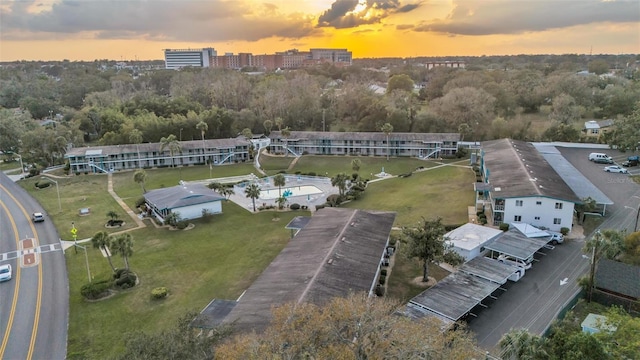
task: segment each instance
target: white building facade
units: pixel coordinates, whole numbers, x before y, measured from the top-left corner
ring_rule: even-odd
[[[185,67],[196,67],[205,68],[210,67],[210,58],[218,55],[214,48],[205,48],[201,49],[164,49],[165,64],[165,68],[175,70]]]
[[[571,228],[573,219],[574,203],[565,200],[543,197],[514,197],[514,198],[504,198],[504,219],[502,222],[510,223],[511,222],[522,222],[527,223],[539,228],[544,228],[559,232],[562,227]]]

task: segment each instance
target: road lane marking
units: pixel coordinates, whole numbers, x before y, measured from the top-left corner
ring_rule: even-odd
[[[14,295],[12,300],[11,309],[7,323],[7,327],[0,347],[0,359],[3,359],[6,348],[13,324],[14,319],[15,315],[15,311],[17,307],[18,295],[20,287],[20,277],[21,271],[20,267],[17,267],[15,276],[14,285]],[[17,247],[19,243],[19,233],[15,222],[9,210],[4,203],[5,202],[0,201],[0,204],[6,213],[13,230],[15,238],[16,246]],[[7,190],[3,188],[5,191]]]
[[[36,301],[34,316],[34,320],[30,342],[26,360],[31,360],[34,352],[42,303],[42,290],[43,286],[42,265],[38,262],[37,266],[38,272],[38,281]],[[25,219],[30,219],[30,216],[26,210],[13,194],[10,193],[4,186],[0,184],[0,188],[11,198],[20,209],[23,214]],[[3,358],[4,352],[6,347],[5,340],[7,340],[9,331],[6,332],[1,349],[0,347],[0,358]],[[9,214],[16,236],[16,242],[18,242],[18,236],[17,227],[13,221],[13,218]],[[28,221],[30,227],[33,234],[38,234],[32,221]],[[18,292],[18,285],[16,285],[16,290],[13,301],[17,304]],[[13,317],[15,312],[15,308],[12,302],[12,308],[11,321],[13,321]],[[4,208],[9,212],[4,203],[1,203]],[[18,277],[20,274],[20,267],[18,267]]]

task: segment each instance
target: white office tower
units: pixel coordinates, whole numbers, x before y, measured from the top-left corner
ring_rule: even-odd
[[[210,67],[210,58],[218,55],[214,48],[205,48],[201,49],[164,49],[165,59],[165,69],[179,69],[183,67]]]

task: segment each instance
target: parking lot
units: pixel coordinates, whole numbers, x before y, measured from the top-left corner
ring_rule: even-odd
[[[490,307],[479,310],[476,318],[469,318],[469,328],[475,332],[479,345],[495,354],[499,354],[495,348],[502,335],[512,329],[524,328],[535,334],[543,334],[549,325],[556,317],[560,309],[580,290],[576,281],[589,271],[590,260],[588,256],[583,257],[582,249],[585,239],[568,239],[564,244],[556,246],[553,250],[544,250],[537,254],[533,266],[520,281],[513,283],[509,282],[505,287],[506,291],[493,301],[485,303]],[[611,150],[580,148],[559,147],[561,154],[579,171],[613,201],[614,205],[608,206],[604,220],[600,228],[622,229],[633,230],[640,203],[640,187],[628,175],[603,172],[604,164],[596,164],[589,161],[587,156],[592,152],[606,152],[620,165],[630,154]],[[631,173],[640,174],[640,167],[629,168]]]

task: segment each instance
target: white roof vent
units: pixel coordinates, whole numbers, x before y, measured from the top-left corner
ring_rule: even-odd
[[[495,186],[494,191],[501,191],[501,187],[496,187]]]

